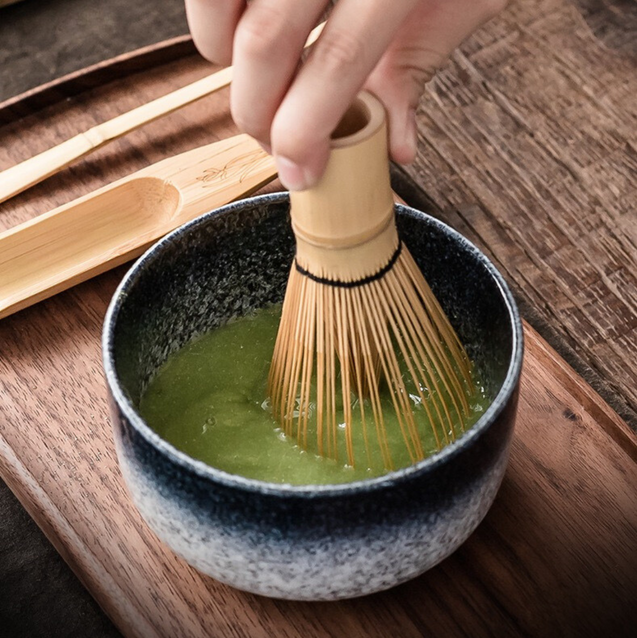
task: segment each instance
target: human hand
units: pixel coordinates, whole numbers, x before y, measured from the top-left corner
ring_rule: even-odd
[[[231,112],[238,127],[258,140],[275,157],[281,181],[291,190],[301,190],[314,185],[322,176],[329,154],[330,135],[361,88],[367,88],[383,102],[388,114],[390,152],[393,159],[400,163],[412,162],[416,153],[415,111],[424,86],[462,41],[506,6],[507,0],[340,0],[335,6],[319,39],[305,63],[299,66],[306,38],[330,2],[324,0],[186,0],[188,22],[196,45],[204,57],[219,64],[234,64],[231,92]]]

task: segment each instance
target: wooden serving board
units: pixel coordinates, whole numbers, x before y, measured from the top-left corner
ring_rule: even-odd
[[[507,475],[492,510],[469,541],[451,557],[421,577],[390,591],[356,600],[318,604],[275,601],[236,591],[196,572],[164,547],[146,526],[131,503],[117,465],[106,404],[99,338],[105,309],[126,267],[120,267],[0,322],[0,474],[121,631],[127,636],[302,637],[533,636],[624,636],[637,624],[637,445],[630,429],[527,324],[525,328],[527,347],[517,428]],[[0,106],[0,170],[110,117],[211,72],[183,38],[75,75]],[[116,142],[0,207],[0,228],[5,229],[165,157],[235,133],[227,108],[226,92],[190,106]]]

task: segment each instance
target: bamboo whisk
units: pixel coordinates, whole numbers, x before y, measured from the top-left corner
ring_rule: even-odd
[[[290,194],[292,227],[296,238],[296,257],[290,273],[269,378],[269,391],[273,412],[287,436],[295,436],[302,447],[307,447],[309,428],[315,428],[319,455],[336,458],[339,437],[345,437],[348,465],[355,465],[352,431],[352,411],[358,409],[369,463],[370,445],[376,440],[386,469],[393,469],[381,403],[382,392],[388,392],[412,463],[426,456],[409,394],[416,392],[428,416],[426,426],[432,428],[438,450],[458,435],[453,420],[462,424],[468,412],[467,396],[472,387],[469,360],[455,332],[405,245],[400,240],[396,229],[393,199],[390,185],[385,112],[378,99],[361,92],[333,135],[331,156],[324,177],[315,188]],[[403,377],[410,380],[409,393]]]

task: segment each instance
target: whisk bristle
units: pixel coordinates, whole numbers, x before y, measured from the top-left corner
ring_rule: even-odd
[[[423,445],[424,428],[418,424],[413,408],[413,395],[423,408],[438,449],[458,437],[469,411],[467,396],[472,387],[469,361],[453,329],[407,249],[403,246],[391,268],[381,276],[361,282],[326,282],[294,266],[291,271],[269,381],[273,411],[286,435],[295,437],[302,447],[308,447],[308,431],[314,426],[318,453],[333,458],[338,458],[338,436],[344,436],[348,465],[355,463],[352,435],[352,412],[358,409],[368,465],[371,457],[369,424],[373,426],[374,437],[385,467],[391,470],[392,464],[381,404],[381,392],[386,388],[412,462],[423,459],[426,454]],[[339,428],[337,416],[342,410],[344,428]]]

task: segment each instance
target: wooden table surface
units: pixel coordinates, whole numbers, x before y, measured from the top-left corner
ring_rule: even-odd
[[[543,2],[520,1],[468,42],[434,82],[419,112],[421,147],[417,163],[406,171],[426,190],[431,208],[488,252],[514,288],[525,316],[631,425],[636,425],[635,375],[637,291],[635,141],[637,108],[634,39],[622,36],[631,29],[631,6],[618,4],[626,20],[604,18],[612,4],[594,11],[593,3],[548,0]],[[582,551],[553,555],[556,533],[569,533],[568,519],[550,533],[544,527],[551,518],[550,504],[531,510],[537,518],[524,520],[521,509],[507,514],[508,503],[523,498],[516,481],[507,480],[493,513],[460,558],[436,568],[422,590],[422,583],[402,587],[390,597],[408,596],[415,587],[434,596],[440,583],[452,588],[464,561],[469,568],[469,583],[478,579],[490,593],[489,578],[506,589],[494,595],[504,605],[498,617],[484,616],[485,602],[474,598],[463,604],[456,635],[488,635],[489,623],[512,635],[538,635],[532,608],[524,611],[524,596],[539,596],[555,612],[561,601],[527,588],[552,582],[562,595],[573,587],[568,606],[551,635],[586,635],[586,610],[599,612],[609,600],[618,632],[632,614],[621,606],[635,593],[634,583],[613,575],[627,572],[603,561],[613,541],[607,527],[600,521],[599,537],[581,546],[590,551],[590,560],[581,562]],[[591,490],[607,476],[592,471],[599,454],[627,476],[627,458],[634,457],[634,440],[625,425],[560,362],[550,363],[546,364],[568,389],[567,395],[530,398],[530,405],[551,415],[562,405],[562,417],[546,422],[537,445],[562,445],[572,481],[567,485],[557,484],[535,454],[527,470],[540,488],[531,498],[553,491],[576,501]],[[0,209],[3,227],[67,200],[69,194],[90,190],[100,179],[121,170],[122,157],[127,168],[155,160],[176,146],[180,121],[178,117],[166,135],[145,131],[24,195],[17,206]],[[115,280],[106,278],[96,289],[87,284],[60,301],[52,300],[47,310],[34,309],[29,319],[18,319],[5,329],[24,345],[32,342],[28,332],[46,327],[38,318],[70,304],[82,307],[77,321],[94,324]],[[540,544],[519,540],[509,560],[517,566],[509,574],[491,573],[495,565],[505,565],[507,543],[498,549],[499,561],[476,549],[496,543],[491,521],[504,517],[548,532],[545,557],[535,555]],[[0,151],[3,167],[49,145],[48,128],[63,136],[72,132],[67,117],[41,122],[34,115],[21,123],[30,133]],[[628,514],[634,503],[634,482],[605,486],[612,511]],[[28,384],[2,376],[3,389],[13,388],[11,414],[27,399]],[[411,602],[409,629],[395,635],[414,635],[432,625]],[[205,134],[206,126],[219,124],[183,115],[190,140]],[[342,606],[337,615],[347,626],[368,605],[356,602]],[[626,516],[624,527],[614,515],[624,543],[634,541],[634,517]],[[586,514],[603,522],[604,498]],[[251,601],[268,616],[281,606]],[[63,324],[49,336],[69,345],[61,335],[72,326]],[[425,612],[449,617],[450,612],[426,605]],[[575,580],[569,584],[552,571],[556,567]],[[591,573],[603,581],[599,588],[585,580]],[[518,439],[518,463],[527,463]],[[529,570],[539,578],[527,580],[520,573]],[[611,454],[607,437],[619,444]],[[15,373],[15,360],[2,373]],[[601,630],[601,625],[589,624],[591,632]],[[55,392],[46,381],[43,393]],[[75,344],[81,354],[89,345]],[[202,64],[194,73],[206,72]]]
[[[462,47],[445,70],[433,82],[418,114],[420,148],[415,165],[407,170],[443,212],[443,218],[487,251],[523,303],[523,313],[636,430],[637,420],[637,162],[637,2],[599,2],[583,0],[519,0]]]

